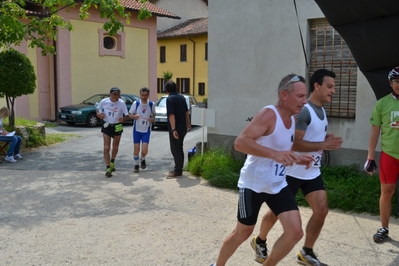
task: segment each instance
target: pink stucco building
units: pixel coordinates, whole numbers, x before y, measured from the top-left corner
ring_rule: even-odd
[[[56,118],[58,108],[62,106],[80,102],[94,94],[101,93],[108,93],[110,88],[115,86],[120,88],[125,93],[138,94],[140,87],[148,87],[155,92],[151,96],[152,100],[156,99],[157,73],[157,16],[175,19],[180,19],[174,14],[147,2],[145,7],[153,14],[149,19],[140,21],[136,18],[142,5],[134,0],[125,0],[120,3],[125,6],[126,10],[132,12],[131,24],[124,24],[124,30],[111,37],[103,29],[103,24],[107,21],[101,18],[97,10],[93,8],[88,19],[84,20],[79,19],[79,6],[59,11],[66,21],[70,21],[74,27],[73,31],[59,30],[57,39],[54,43],[57,54],[43,57],[38,49],[28,48],[28,44],[25,40],[16,49],[28,56],[35,68],[37,79],[37,88],[34,94],[20,97],[16,99],[15,111],[17,117],[21,117],[38,120],[52,120]]]

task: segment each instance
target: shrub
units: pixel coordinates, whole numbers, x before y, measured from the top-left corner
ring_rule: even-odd
[[[329,209],[337,209],[359,213],[369,213],[375,215],[379,215],[380,182],[378,176],[371,176],[364,172],[358,171],[358,165],[343,166],[327,167],[322,169],[322,174],[327,193],[329,205]],[[217,187],[237,190],[237,183],[243,162],[242,160],[234,159],[231,155],[224,151],[219,149],[209,149],[202,157],[199,153],[193,157],[188,164],[187,168],[192,174],[200,176],[209,182],[210,185]],[[299,191],[296,198],[299,206],[309,206],[301,191]],[[393,213],[397,214],[398,201],[395,195],[392,199],[392,207]]]
[[[237,189],[237,183],[239,176],[240,169],[243,165],[243,161],[232,158],[232,156],[225,151],[220,149],[210,149],[204,153],[204,157],[199,154],[194,155],[188,164],[187,169],[192,173],[200,176],[206,180],[212,185],[218,187],[232,189]]]

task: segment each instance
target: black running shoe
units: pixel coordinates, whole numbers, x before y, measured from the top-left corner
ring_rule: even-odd
[[[141,162],[141,168],[144,169],[146,168],[146,162],[147,161],[143,160]]]
[[[134,173],[138,173],[139,171],[139,165],[135,165],[134,168]]]
[[[382,242],[388,238],[389,231],[384,228],[380,228],[373,236],[373,238],[374,242],[378,243]]]

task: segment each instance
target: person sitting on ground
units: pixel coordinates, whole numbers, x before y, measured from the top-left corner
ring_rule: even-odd
[[[9,109],[6,107],[2,107],[0,110],[0,141],[5,142],[10,142],[10,143],[7,154],[6,155],[5,160],[11,163],[14,163],[23,158],[20,154],[20,148],[22,140],[23,139],[19,136],[14,134],[15,135],[10,135],[8,131],[3,127],[3,119],[9,116]]]

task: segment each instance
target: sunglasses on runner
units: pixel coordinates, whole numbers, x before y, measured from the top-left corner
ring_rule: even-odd
[[[305,82],[305,79],[303,77],[296,75],[292,77],[286,84],[283,88],[285,88],[292,83],[301,82],[299,81],[304,82]]]

